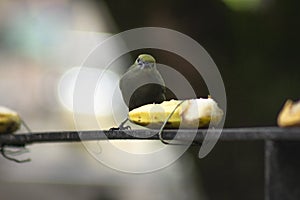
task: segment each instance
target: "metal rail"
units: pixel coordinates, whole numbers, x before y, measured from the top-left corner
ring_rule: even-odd
[[[64,142],[77,142],[89,140],[160,140],[157,134],[159,130],[146,129],[144,130],[107,130],[99,131],[95,130],[87,131],[74,131],[52,132],[36,132],[32,133],[10,134],[0,134],[0,146],[6,145],[11,146],[22,146],[35,143]],[[223,129],[219,141],[263,141],[270,140],[274,141],[283,140],[287,140],[300,141],[300,128],[289,128],[267,127],[258,127],[254,128],[231,128]],[[207,131],[207,129],[183,129],[179,130],[173,129],[163,130],[163,138],[166,140],[172,140],[176,134],[177,139],[180,140],[185,141],[193,139],[197,144],[202,142]],[[211,130],[210,134],[217,134],[218,131]],[[196,136],[192,138],[191,133],[195,133],[197,130]]]

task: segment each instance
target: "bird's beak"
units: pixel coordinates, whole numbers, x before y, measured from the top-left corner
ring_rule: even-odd
[[[153,63],[143,63],[143,64],[142,68],[145,69],[149,69],[153,67]]]

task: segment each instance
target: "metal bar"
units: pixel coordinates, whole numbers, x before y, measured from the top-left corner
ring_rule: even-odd
[[[300,154],[300,141],[266,141],[265,146],[265,200],[296,200],[300,199],[300,160],[298,157]]]
[[[119,130],[89,131],[74,131],[52,132],[42,132],[22,134],[0,134],[0,146],[4,145],[21,146],[28,144],[37,143],[60,142],[77,142],[85,140],[124,140],[128,139],[151,140],[158,140],[158,130],[148,129],[142,130],[127,130],[123,131]],[[223,129],[219,141],[250,141],[281,140],[295,140],[300,141],[300,128],[289,128],[267,127],[261,127],[257,128],[237,128]],[[200,143],[202,142],[207,131],[207,129],[200,129],[196,130],[188,129],[169,129],[163,131],[163,136],[165,140],[172,140],[176,134],[178,140],[186,141],[192,139],[196,142]],[[219,130],[211,130],[210,134],[217,134]],[[197,131],[195,138],[191,138],[194,132]]]

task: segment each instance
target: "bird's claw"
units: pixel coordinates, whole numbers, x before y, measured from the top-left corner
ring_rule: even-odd
[[[128,124],[128,126],[124,126],[125,124],[128,120],[128,118],[127,118],[118,126],[120,127],[115,128],[117,127],[113,127],[108,130],[110,131],[119,130],[123,131],[124,130],[131,130],[131,128]]]
[[[129,125],[127,126],[121,126],[121,125],[118,127],[113,127],[108,130],[110,131],[114,131],[118,130],[122,131],[127,130],[132,130],[132,129]]]

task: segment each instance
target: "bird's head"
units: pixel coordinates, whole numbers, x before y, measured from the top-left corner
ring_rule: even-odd
[[[145,68],[147,69],[151,69],[155,67],[155,62],[156,62],[153,56],[152,56],[148,54],[143,54],[139,55],[135,62],[136,65],[143,69]]]

